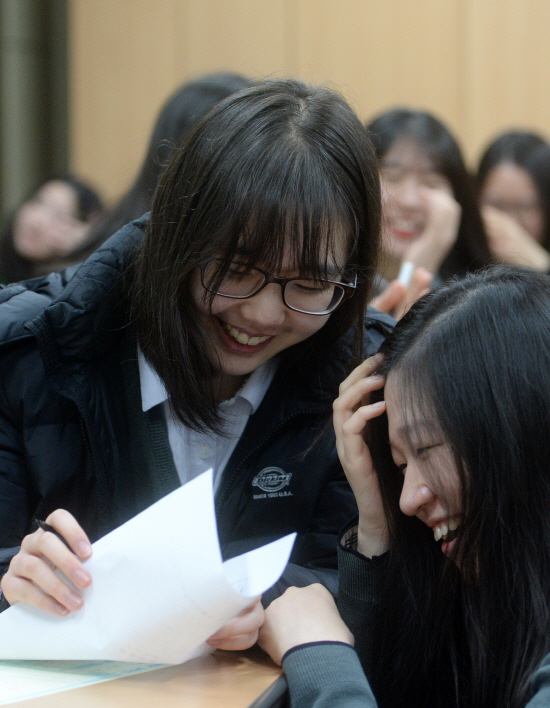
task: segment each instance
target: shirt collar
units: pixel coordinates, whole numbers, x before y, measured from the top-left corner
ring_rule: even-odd
[[[168,395],[162,381],[153,368],[145,358],[138,346],[138,361],[141,393],[142,405],[142,410],[145,412],[157,405],[162,403],[168,399]]]
[[[276,356],[257,368],[249,377],[233,399],[226,401],[221,405],[225,407],[230,406],[238,397],[246,400],[250,404],[253,414],[257,410],[274,377],[277,368],[278,360]],[[168,400],[168,395],[163,383],[153,368],[145,358],[138,347],[138,361],[142,404],[142,408],[144,412]]]
[[[263,399],[274,377],[278,363],[278,357],[269,360],[252,372],[241,388],[233,398],[222,403],[222,407],[228,407],[238,398],[243,399],[249,403],[251,407],[251,412],[255,413]]]

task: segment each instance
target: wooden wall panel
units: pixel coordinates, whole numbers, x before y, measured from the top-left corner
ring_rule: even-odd
[[[523,127],[535,129],[550,137],[550,13],[550,3],[546,0],[507,0],[503,2],[492,2],[476,0],[464,0],[465,8],[462,95],[464,105],[463,138],[468,155],[476,158],[482,148],[496,133],[511,127]]]
[[[286,21],[286,0],[280,0],[187,0],[180,4],[180,27],[187,23],[186,43],[179,42],[177,48],[180,65],[186,69],[185,73],[193,75],[222,70],[230,70],[257,77],[283,73],[287,70],[285,51]]]
[[[331,0],[299,0],[298,43],[298,72],[303,78],[315,81],[333,81],[354,104],[362,118],[370,118],[377,112],[397,104],[427,107],[456,126],[459,119],[459,108],[456,89],[459,73],[459,0],[425,0],[412,2],[408,0],[340,0],[336,3]]]
[[[175,30],[175,0],[72,0],[70,7],[70,139],[71,169],[100,187],[107,197],[114,198],[125,190],[142,160],[154,120],[161,104],[176,84],[175,67],[176,42],[183,38]]]
[[[327,82],[342,90],[364,120],[382,110],[400,104],[428,109],[446,121],[462,141],[467,155],[473,162],[483,144],[499,130],[513,126],[534,127],[550,137],[550,3],[546,0],[349,0],[70,0],[70,115],[71,168],[99,186],[111,200],[126,190],[140,163],[158,110],[169,94],[184,81],[210,71],[233,70],[250,76],[295,75],[312,82]]]
[[[286,44],[288,19],[284,0],[161,0],[70,0],[71,169],[100,187],[111,202],[127,189],[143,158],[152,127],[162,103],[184,81],[204,73],[222,70],[231,70],[258,77],[287,73]]]

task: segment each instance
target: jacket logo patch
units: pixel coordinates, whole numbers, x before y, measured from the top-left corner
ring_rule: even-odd
[[[281,490],[290,483],[292,473],[287,473],[277,467],[269,467],[262,470],[252,481],[252,486],[257,487],[266,494],[253,495],[254,499],[283,496],[292,496],[291,492],[287,491],[280,493]]]

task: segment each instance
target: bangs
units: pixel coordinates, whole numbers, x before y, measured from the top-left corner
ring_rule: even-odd
[[[334,185],[315,162],[302,153],[292,155],[276,154],[265,156],[271,159],[255,163],[251,170],[249,165],[233,164],[218,182],[216,192],[204,197],[227,205],[212,238],[209,257],[220,258],[217,276],[221,282],[231,260],[238,260],[250,267],[258,266],[273,273],[280,272],[284,264],[305,277],[316,279],[330,279],[353,277],[354,264],[348,262],[353,254],[358,230],[352,209],[340,195],[335,193]],[[235,179],[241,184],[235,190]]]
[[[362,318],[376,266],[380,232],[380,186],[374,152],[362,124],[341,98],[326,89],[312,90],[296,82],[271,82],[236,94],[220,103],[194,127],[180,147],[178,156],[168,167],[155,193],[149,231],[151,242],[161,244],[156,260],[170,282],[175,303],[191,302],[192,276],[209,261],[209,298],[227,276],[234,259],[248,269],[258,268],[280,276],[284,271],[289,275],[316,280],[334,280],[354,286],[354,297],[343,302],[338,315],[310,345],[320,339],[328,347],[353,328],[355,357],[362,348]]]

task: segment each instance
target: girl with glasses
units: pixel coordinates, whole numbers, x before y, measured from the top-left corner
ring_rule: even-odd
[[[293,707],[444,706],[535,708],[550,705],[550,283],[547,276],[518,267],[496,267],[440,287],[413,306],[384,345],[383,356],[365,361],[341,386],[334,417],[339,454],[358,502],[359,517],[343,532],[339,549],[340,587],[338,606],[320,585],[291,590],[269,607],[260,642],[288,673]]]
[[[424,111],[397,108],[385,112],[374,118],[367,126],[380,162],[382,190],[382,208],[383,236],[380,275],[392,284],[383,298],[377,298],[374,305],[388,312],[388,301],[392,306],[397,316],[428,287],[434,287],[453,276],[472,272],[492,262],[492,258],[476,198],[473,181],[466,168],[459,144],[446,126],[435,117]],[[416,269],[417,279],[410,283],[409,294],[400,288],[406,302],[397,303],[391,298],[396,279],[407,281],[406,271],[412,272]]]
[[[364,127],[343,99],[331,91],[289,80],[269,81],[234,94],[214,107],[185,137],[159,181],[150,215],[120,230],[66,282],[67,276],[0,292],[17,321],[3,333],[0,356],[4,378],[0,407],[0,544],[14,557],[1,584],[7,602],[25,601],[60,615],[82,606],[82,600],[50,570],[54,563],[81,589],[92,582],[80,561],[90,555],[90,543],[179,485],[212,466],[220,542],[226,558],[292,531],[299,532],[289,567],[273,596],[290,584],[302,585],[318,579],[335,589],[336,533],[354,508],[354,499],[336,455],[334,437],[325,431],[338,385],[357,357],[374,354],[391,326],[391,319],[366,309],[379,245],[380,194],[376,158]],[[237,640],[221,635],[211,643],[231,649],[255,641],[253,624],[261,614],[257,609],[252,621],[231,629]],[[31,518],[45,519],[69,542],[76,556],[42,529],[29,534]]]

